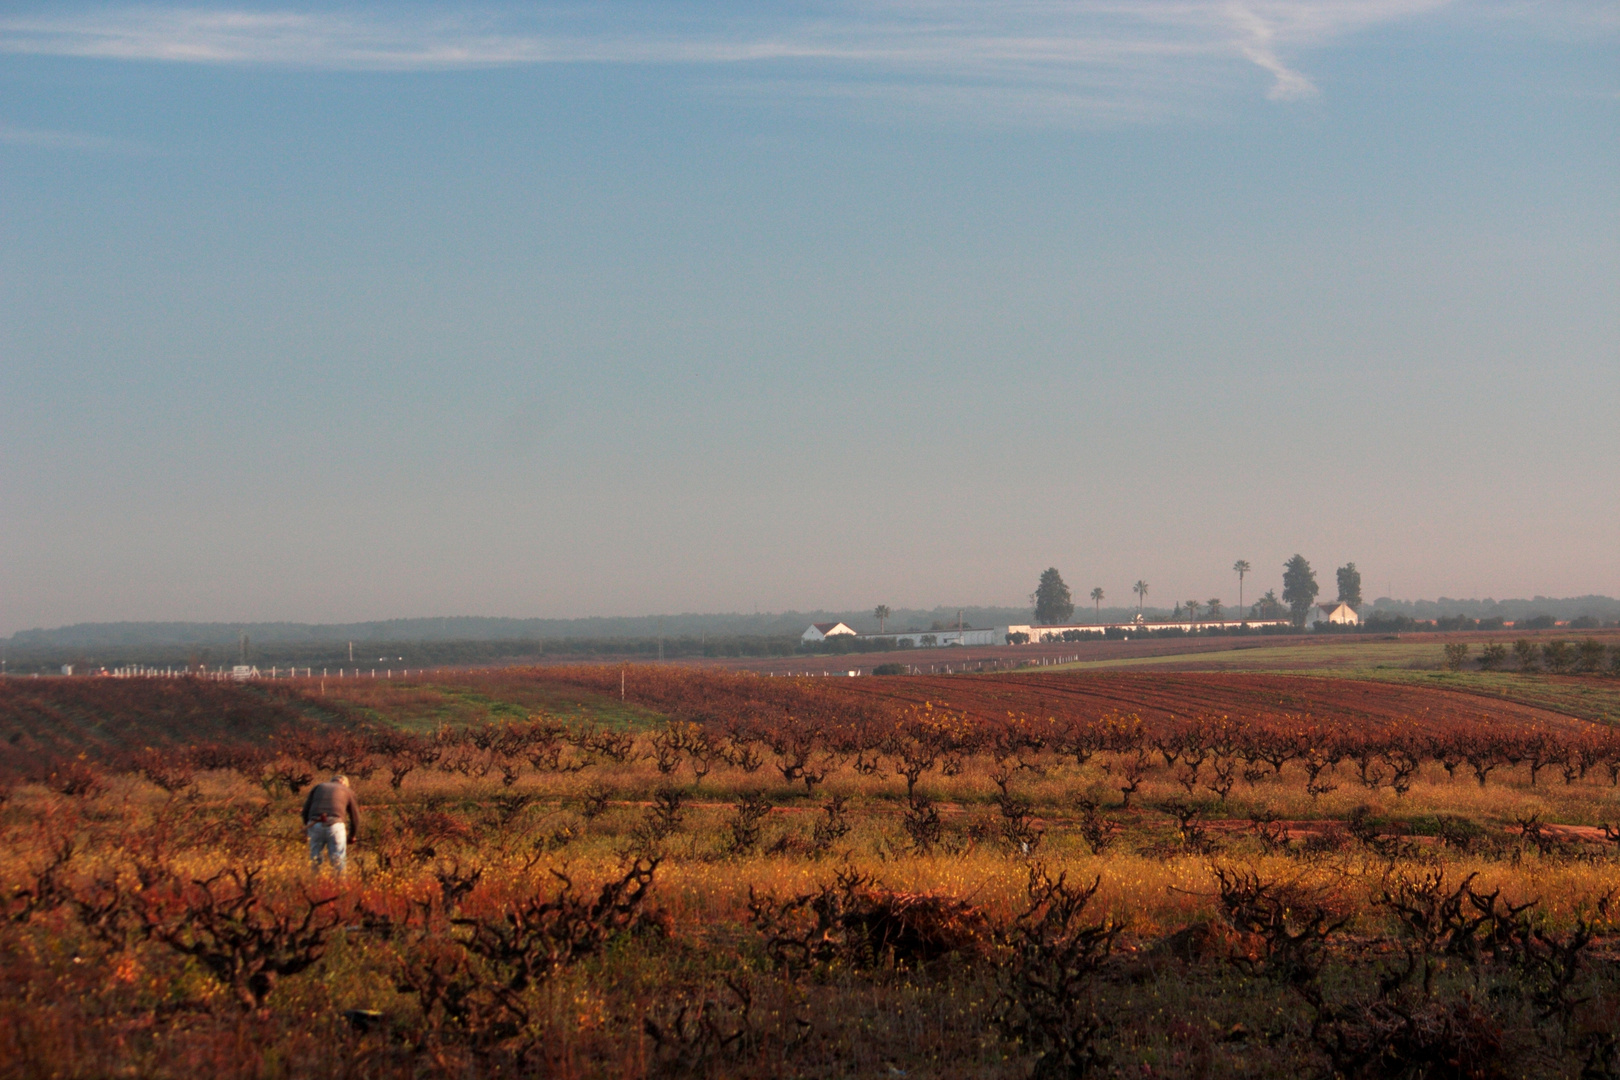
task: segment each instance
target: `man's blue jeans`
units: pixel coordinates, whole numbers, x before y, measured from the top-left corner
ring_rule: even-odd
[[[345,869],[347,833],[346,823],[340,822],[326,824],[311,822],[307,827],[309,842],[309,852],[312,869],[318,871],[322,862],[323,854],[328,856],[332,865],[336,871],[341,872]]]

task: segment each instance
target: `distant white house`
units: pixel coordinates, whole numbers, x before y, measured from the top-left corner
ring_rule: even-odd
[[[1343,603],[1327,603],[1318,605],[1318,613],[1317,622],[1340,625],[1359,625],[1360,620],[1356,611],[1347,604]]]
[[[857,632],[842,622],[812,624],[801,636],[801,640],[807,643],[819,643],[836,636],[857,636]]]

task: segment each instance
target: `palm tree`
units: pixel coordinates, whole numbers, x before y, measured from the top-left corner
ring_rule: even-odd
[[[1250,563],[1245,560],[1239,559],[1234,564],[1232,569],[1238,574],[1239,578],[1240,596],[1239,605],[1240,613],[1243,607],[1243,584],[1244,576],[1252,569]]]
[[[1095,587],[1090,593],[1090,598],[1093,599],[1096,612],[1097,621],[1100,622],[1100,602],[1104,597],[1104,590],[1100,587]]]
[[[1142,614],[1143,602],[1149,591],[1149,584],[1143,580],[1139,579],[1132,587],[1133,591],[1138,595],[1139,616]]]
[[[880,634],[886,632],[886,620],[891,614],[890,608],[886,605],[878,605],[874,611],[874,615],[880,622]]]
[[[1205,605],[1208,611],[1208,616],[1211,621],[1219,621],[1221,615],[1223,610],[1223,605],[1219,598],[1211,598]]]
[[[1198,612],[1200,607],[1200,602],[1196,600],[1187,600],[1185,603],[1188,619],[1190,623],[1196,624]]]

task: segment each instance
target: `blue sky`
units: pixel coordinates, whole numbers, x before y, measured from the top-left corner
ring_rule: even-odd
[[[1020,602],[1046,565],[1125,604],[1140,576],[1156,600],[1236,598],[1233,559],[1255,564],[1246,593],[1277,585],[1285,557],[1303,551],[1331,591],[1333,566],[1355,559],[1371,596],[1620,594],[1620,424],[1620,5],[1401,2],[1177,3],[590,4],[476,7],[7,5],[0,22],[0,632],[102,619],[337,620],[448,614],[536,616]]]

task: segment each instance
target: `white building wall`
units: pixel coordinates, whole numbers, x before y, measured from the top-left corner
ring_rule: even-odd
[[[875,639],[893,639],[897,645],[905,641],[913,647],[954,646],[978,646],[1005,644],[1005,632],[998,632],[998,628],[964,628],[959,631],[955,629],[868,635]],[[923,637],[933,637],[933,646],[923,645]]]

